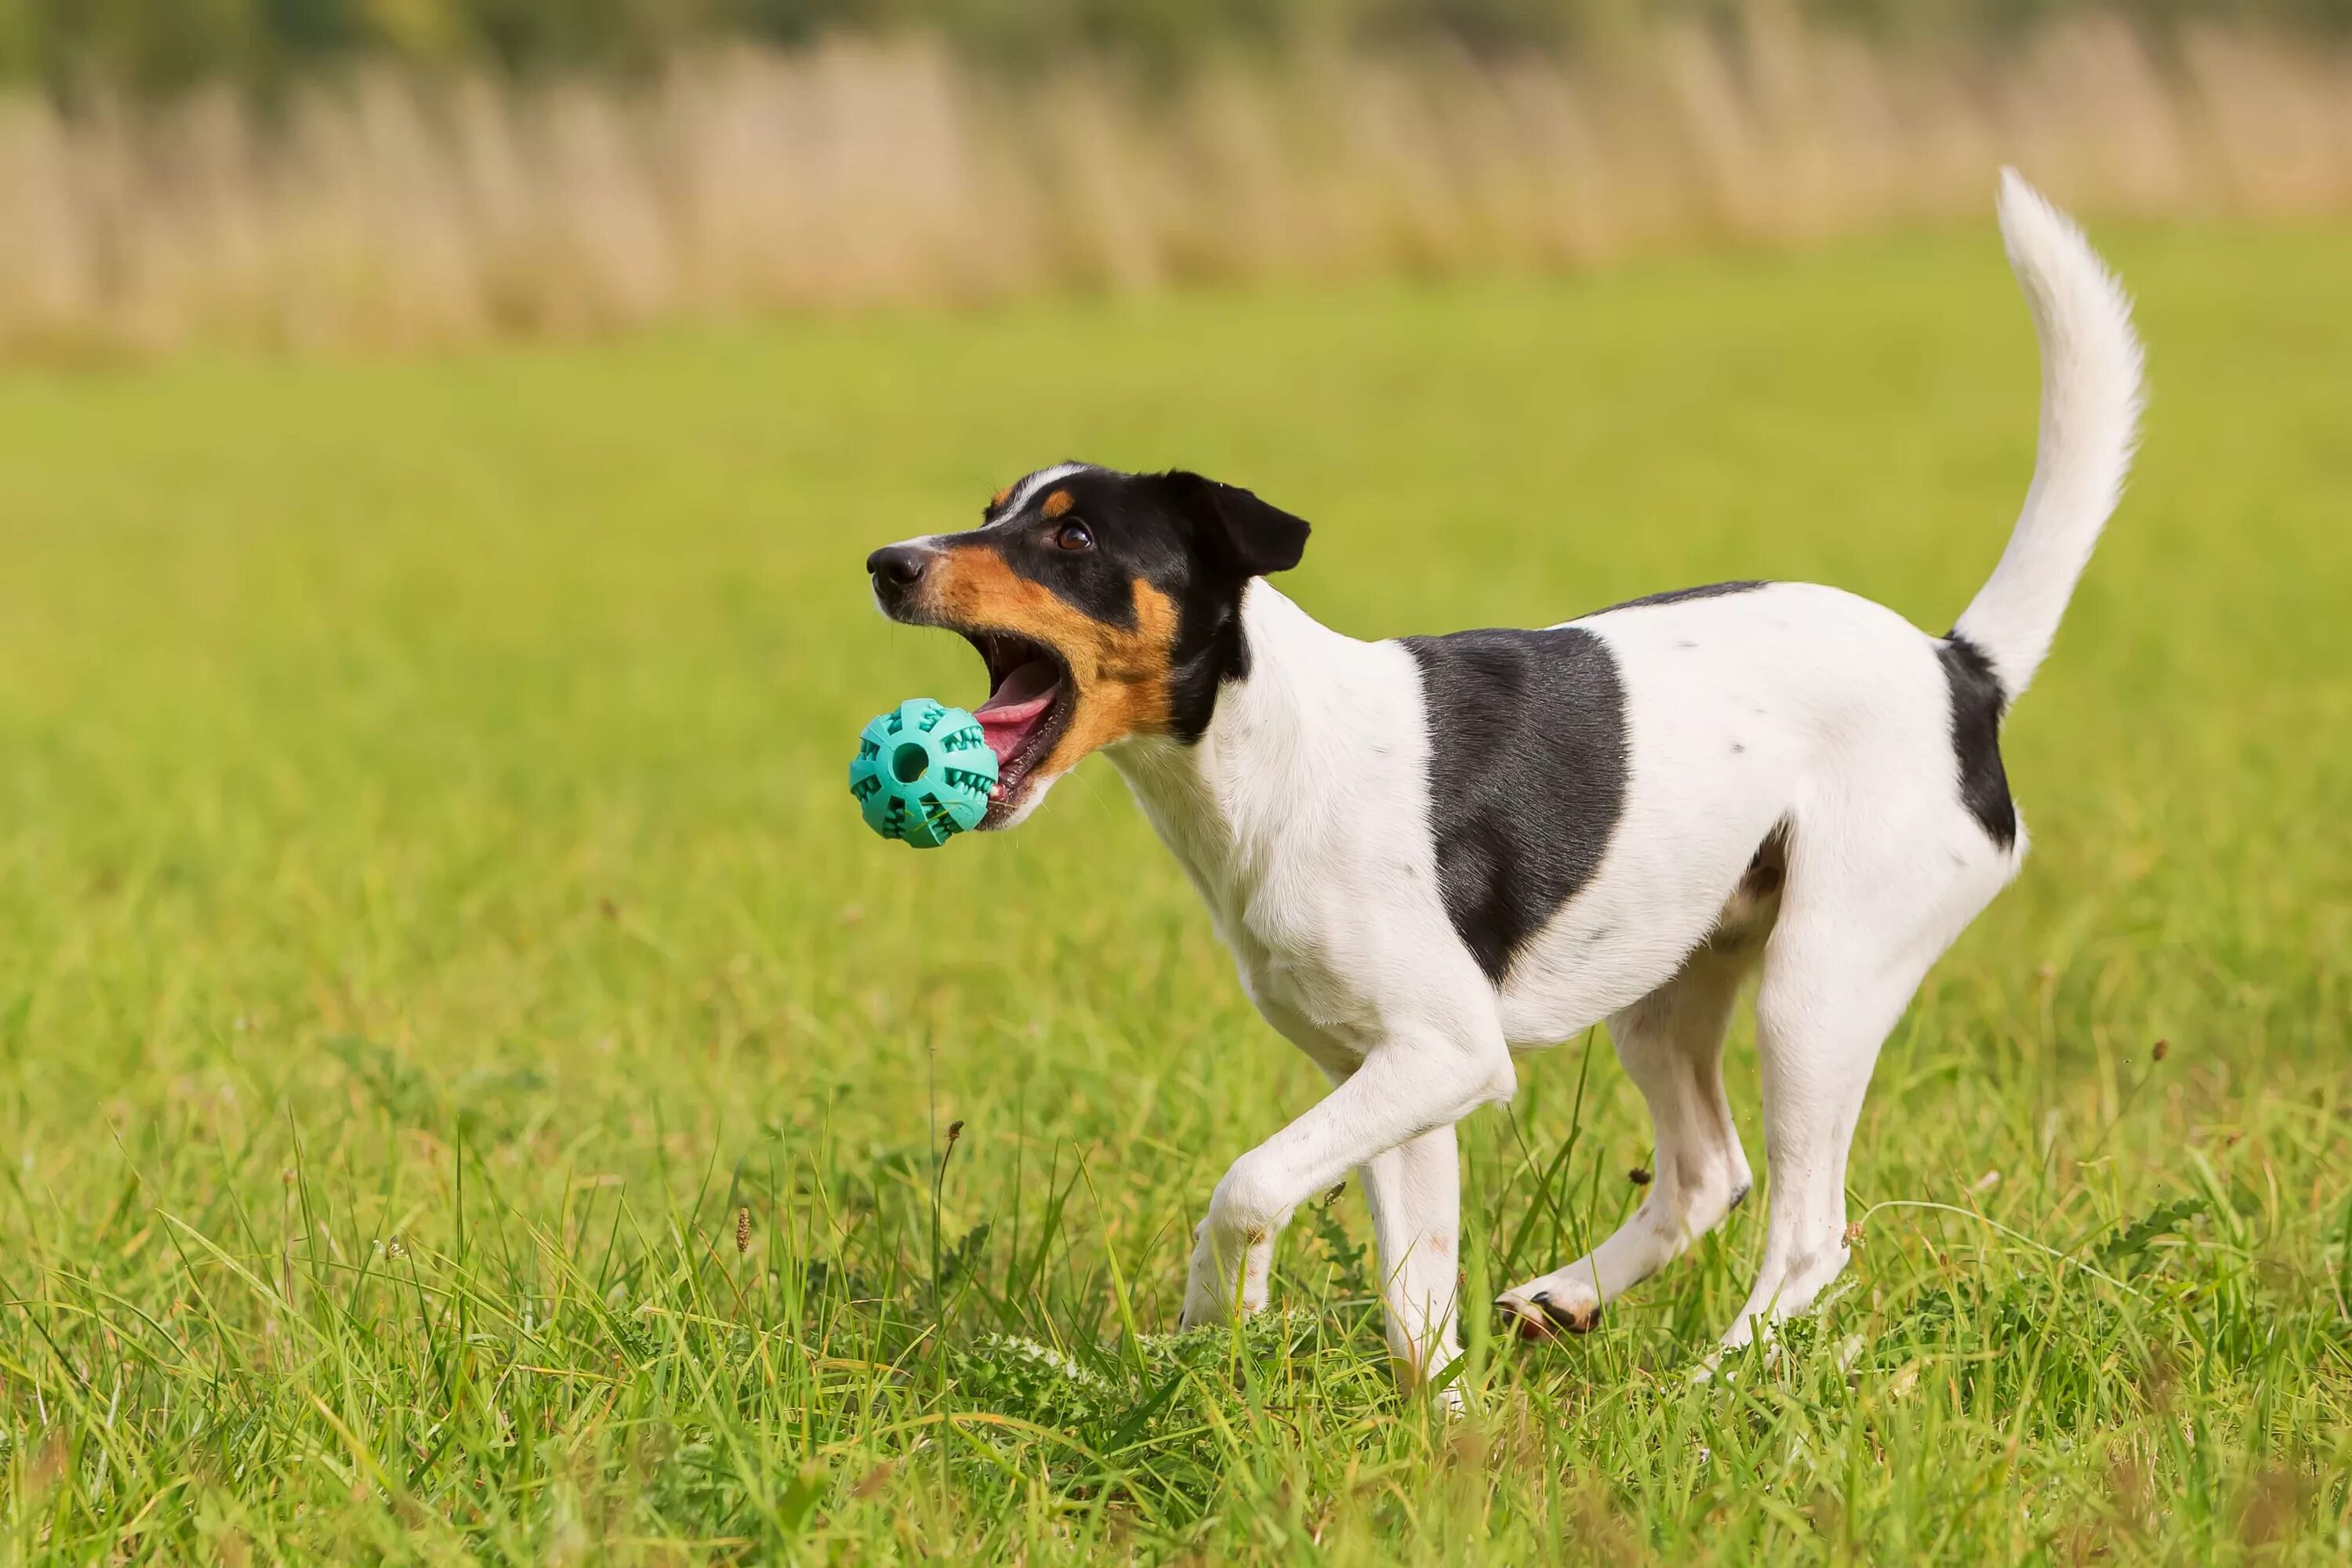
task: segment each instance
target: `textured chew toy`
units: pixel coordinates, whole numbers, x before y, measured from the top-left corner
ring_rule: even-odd
[[[921,849],[939,847],[955,835],[977,826],[988,809],[990,790],[998,779],[999,763],[974,715],[928,698],[915,698],[873,719],[861,731],[858,752],[849,768],[849,784],[867,825],[877,834]]]

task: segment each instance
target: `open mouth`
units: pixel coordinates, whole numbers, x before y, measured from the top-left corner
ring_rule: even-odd
[[[998,825],[1015,809],[1031,772],[1048,756],[1066,728],[1073,707],[1073,687],[1063,661],[1049,647],[1014,634],[1001,632],[964,632],[987,664],[991,685],[990,696],[974,712],[999,765],[984,826]]]

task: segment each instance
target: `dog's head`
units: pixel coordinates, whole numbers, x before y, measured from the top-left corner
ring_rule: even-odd
[[[1294,566],[1301,557],[1309,525],[1240,489],[1186,472],[1131,474],[1070,462],[1033,473],[992,499],[977,531],[916,539],[873,552],[866,563],[878,606],[893,621],[956,630],[975,646],[988,668],[991,693],[975,712],[999,761],[999,779],[982,827],[1018,823],[1087,752],[1137,734],[1170,735],[1190,742],[1206,730],[1221,682],[1246,671],[1238,610],[1249,579]]]

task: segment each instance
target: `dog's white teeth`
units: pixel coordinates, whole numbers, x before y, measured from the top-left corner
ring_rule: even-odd
[[[1002,801],[1004,797],[1002,782],[991,784],[988,794],[991,800]]]

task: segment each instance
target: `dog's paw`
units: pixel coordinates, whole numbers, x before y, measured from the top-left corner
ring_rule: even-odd
[[[1213,1290],[1188,1289],[1178,1320],[1179,1332],[1185,1332],[1227,1321],[1232,1314],[1223,1309],[1222,1298]]]
[[[1521,1340],[1535,1342],[1554,1340],[1563,1333],[1580,1335],[1590,1332],[1598,1321],[1601,1306],[1588,1289],[1571,1290],[1550,1285],[1524,1287],[1507,1291],[1496,1299],[1496,1307],[1505,1327],[1512,1329]]]

